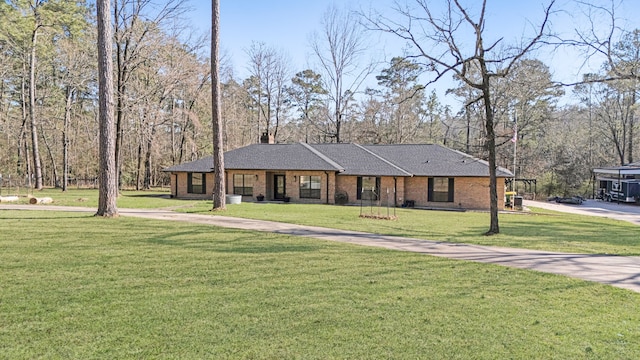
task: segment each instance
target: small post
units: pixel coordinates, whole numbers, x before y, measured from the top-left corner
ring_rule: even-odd
[[[387,210],[387,218],[390,218],[389,201],[388,203],[389,197],[389,188],[385,189],[387,190],[386,200]]]
[[[398,216],[396,214],[397,203],[396,202],[397,197],[396,199],[396,187],[394,186],[393,190],[394,194],[393,199],[394,197],[394,208],[393,206],[394,212],[394,217]]]
[[[373,197],[375,193],[375,189],[373,186],[371,189],[371,195],[369,201],[370,199],[370,214],[373,215]]]

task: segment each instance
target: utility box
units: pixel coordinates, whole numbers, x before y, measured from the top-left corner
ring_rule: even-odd
[[[514,196],[513,198],[513,202],[514,208],[518,210],[522,210],[523,208],[523,197],[521,196]]]

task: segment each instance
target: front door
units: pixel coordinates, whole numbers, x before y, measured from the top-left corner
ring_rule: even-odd
[[[286,194],[286,188],[285,175],[280,175],[276,174],[275,176],[274,174],[274,199],[277,200],[282,200],[285,198]]]

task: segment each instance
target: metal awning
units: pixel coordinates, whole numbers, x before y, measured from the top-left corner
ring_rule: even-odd
[[[603,174],[619,176],[632,175],[640,175],[640,167],[620,166],[622,167],[600,168],[596,168],[592,171],[597,174]]]

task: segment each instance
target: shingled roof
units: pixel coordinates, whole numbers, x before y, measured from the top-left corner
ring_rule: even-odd
[[[438,145],[432,144],[404,144],[402,145],[368,145],[364,147],[372,152],[404,169],[415,176],[430,176],[441,177],[445,176],[464,177],[489,176],[489,169],[488,162],[473,157],[467,154]],[[513,175],[509,170],[499,167],[497,170],[497,177],[512,177]]]
[[[290,170],[333,171],[345,175],[372,176],[391,176],[408,177],[412,176],[467,177],[489,177],[489,168],[487,162],[463,153],[438,145],[427,144],[377,145],[339,144],[312,144],[298,143],[296,144],[255,144],[225,152],[225,168],[233,170],[259,170],[282,171]],[[213,172],[213,163],[212,156],[195,161],[173,166],[163,170],[169,172]],[[497,168],[497,177],[512,177],[513,175],[508,169]]]
[[[314,144],[310,146],[329,157],[339,164],[345,169],[343,175],[356,175],[365,176],[369,175],[386,176],[412,176],[412,174],[370,151],[364,147],[356,144],[340,143],[342,144]]]

